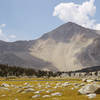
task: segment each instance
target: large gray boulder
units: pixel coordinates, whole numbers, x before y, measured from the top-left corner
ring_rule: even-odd
[[[79,90],[78,92],[82,94],[89,94],[96,93],[100,93],[100,85],[96,84],[91,83],[93,84],[88,84],[84,86],[80,89]]]

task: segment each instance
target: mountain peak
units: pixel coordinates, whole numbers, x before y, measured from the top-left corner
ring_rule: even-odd
[[[77,23],[72,22],[67,22],[66,24],[72,25]]]
[[[77,28],[75,27],[85,28],[80,25],[76,23],[72,22],[69,22],[64,24],[61,26],[71,27],[75,28],[73,27]]]
[[[54,40],[60,42],[58,41],[62,42],[60,41],[66,42],[64,41],[68,41],[75,35],[88,33],[86,32],[91,31],[93,30],[90,30],[81,26],[77,24],[72,22],[67,22],[69,23],[66,23],[60,26],[52,31],[45,34],[40,38],[45,39],[52,38]],[[88,32],[91,33],[93,32]]]
[[[72,31],[74,32],[82,30],[84,31],[87,30],[91,30],[80,25],[73,22],[69,22],[67,23],[66,23],[53,30],[52,32],[55,31],[61,31],[61,30],[65,32],[63,33],[70,31],[74,30]]]

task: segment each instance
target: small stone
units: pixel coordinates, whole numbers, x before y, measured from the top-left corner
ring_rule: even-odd
[[[36,98],[41,96],[39,95],[36,95],[32,96],[32,98]]]
[[[4,94],[0,96],[2,96],[3,97],[7,95]]]
[[[61,85],[64,87],[69,86],[71,84],[68,82],[66,82]]]
[[[89,99],[95,98],[96,96],[95,92],[94,94],[89,94],[87,95]]]
[[[50,97],[50,95],[45,95],[41,97],[44,97],[42,98]]]
[[[14,100],[19,100],[17,98]]]
[[[0,85],[3,87],[9,87],[9,84],[3,83]]]
[[[36,94],[41,93],[41,91],[35,91],[37,92],[33,92]]]
[[[74,90],[74,88],[71,88],[71,90]]]
[[[24,85],[28,85],[30,83],[24,83]]]
[[[30,88],[29,88],[25,90],[21,93],[33,92],[34,92],[34,89]]]
[[[93,82],[93,80],[87,80],[87,82]]]
[[[85,79],[82,79],[83,82],[87,82],[87,79],[83,78]]]
[[[59,96],[63,95],[59,92],[55,92],[57,93],[52,93],[51,96]]]

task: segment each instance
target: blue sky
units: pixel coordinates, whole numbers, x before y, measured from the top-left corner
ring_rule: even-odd
[[[88,1],[88,2],[91,0],[0,0],[0,39],[3,40],[9,41],[24,40],[32,40],[40,36],[45,33],[50,31],[53,29],[54,29],[62,24],[67,22],[71,20],[74,22],[77,22],[75,18],[69,19],[66,14],[67,13],[68,15],[68,12],[71,8],[73,13],[73,7],[76,7],[75,4],[80,5],[82,5],[82,3]],[[92,9],[90,12],[94,10],[96,10],[92,17],[90,16],[89,18],[89,22],[93,22],[91,20],[95,20],[92,25],[93,26],[89,26],[89,29],[90,28],[94,27],[94,24],[100,26],[100,12],[99,14],[100,6],[100,0],[94,0],[94,2],[96,9]],[[60,9],[61,6],[65,12],[64,17],[59,9],[59,12],[57,6],[58,4]],[[72,2],[73,2],[73,5],[68,10],[68,5],[64,5],[69,3]],[[83,23],[80,21],[81,22],[77,24],[83,25],[85,25],[83,21]],[[84,18],[87,17],[89,12],[84,13],[87,14]],[[56,13],[53,17],[53,13],[55,13],[58,12],[58,16]],[[87,28],[88,26],[87,24],[86,24]],[[59,4],[64,3],[61,5]],[[56,8],[56,10],[53,9]],[[76,11],[78,11],[77,8]],[[63,17],[58,17],[61,16]],[[71,15],[70,13],[69,15]]]

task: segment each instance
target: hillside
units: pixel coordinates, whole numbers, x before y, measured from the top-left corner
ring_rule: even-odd
[[[70,22],[69,22],[57,28],[52,31],[45,34],[43,36],[36,40],[28,41],[24,41],[8,42],[0,41],[0,63],[2,64],[6,64],[20,66],[26,67],[28,66],[30,68],[46,70],[59,71],[73,71],[82,69],[94,66],[100,66],[100,44],[99,46],[100,40],[100,31],[93,30],[82,27],[74,23]]]

